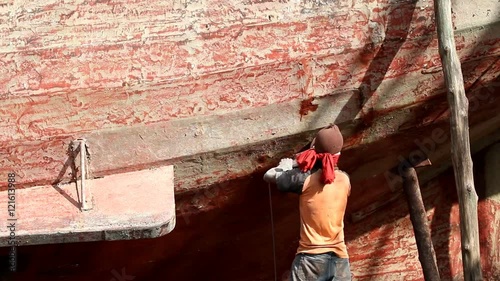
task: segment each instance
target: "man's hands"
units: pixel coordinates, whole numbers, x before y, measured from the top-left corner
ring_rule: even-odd
[[[289,158],[284,158],[283,160],[282,158],[277,168],[282,168],[282,171],[287,171],[293,169],[293,159]]]
[[[296,161],[290,158],[283,158],[279,163],[277,167],[272,168],[266,172],[263,178],[265,182],[272,183],[276,183],[276,179],[284,172],[290,170],[292,170],[295,165],[296,167]]]

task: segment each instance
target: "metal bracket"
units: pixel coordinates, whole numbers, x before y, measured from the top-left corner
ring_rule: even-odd
[[[80,172],[81,176],[80,181],[81,207],[80,205],[81,211],[87,211],[93,209],[92,200],[92,194],[86,184],[86,180],[88,177],[87,161],[89,157],[88,152],[88,148],[86,144],[86,140],[82,138],[83,139],[77,139],[74,144],[78,144],[80,153]]]

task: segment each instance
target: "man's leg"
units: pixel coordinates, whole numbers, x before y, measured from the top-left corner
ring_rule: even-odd
[[[290,281],[326,281],[328,277],[328,271],[330,256],[327,254],[309,255],[311,254],[297,254],[294,260],[292,265],[291,272]]]
[[[351,281],[351,275],[350,268],[349,259],[345,258],[340,258],[336,256],[332,256],[331,262],[330,265],[331,265],[330,270],[330,276],[332,276],[331,281]]]

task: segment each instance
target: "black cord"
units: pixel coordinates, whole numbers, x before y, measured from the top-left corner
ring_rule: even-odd
[[[270,215],[271,222],[272,240],[273,253],[274,273],[274,280],[277,281],[277,271],[276,252],[275,237],[275,233],[273,217],[272,197],[271,194],[271,185],[272,184],[268,183],[269,195]]]

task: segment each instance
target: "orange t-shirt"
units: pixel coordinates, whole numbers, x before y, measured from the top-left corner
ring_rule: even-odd
[[[350,193],[350,184],[349,177],[343,172],[339,170],[334,171],[336,176],[334,182],[330,184],[324,184],[321,180],[322,170],[318,170],[306,178],[299,198],[300,216],[301,220],[299,245],[297,253],[302,253],[319,254],[329,252],[333,252],[341,258],[348,258],[347,250],[344,239],[344,227],[343,220],[347,203],[347,199]]]

